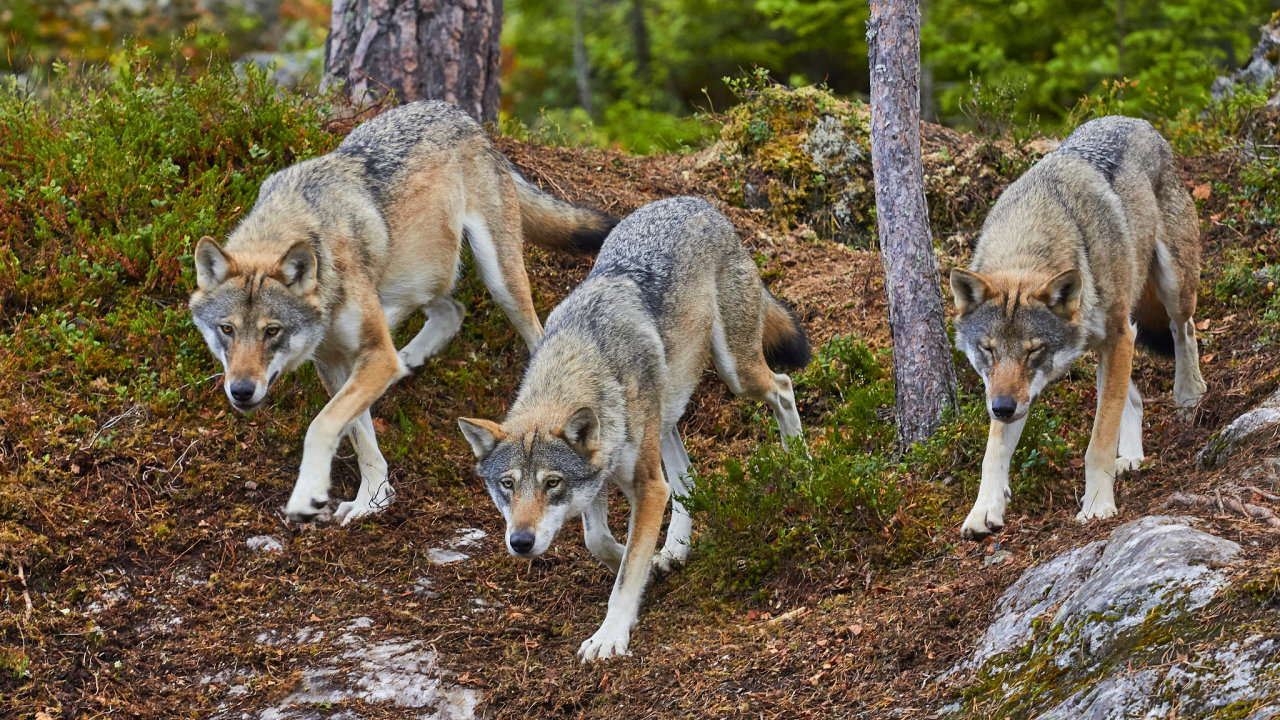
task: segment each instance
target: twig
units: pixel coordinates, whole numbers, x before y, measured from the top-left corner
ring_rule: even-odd
[[[33,612],[33,605],[29,594],[23,566],[20,562],[18,565],[18,575],[23,587],[23,598],[25,603],[24,620],[29,620]]]
[[[1280,529],[1280,518],[1270,509],[1244,502],[1238,498],[1229,496],[1222,496],[1219,492],[1216,497],[1178,492],[1171,495],[1165,503],[1166,508],[1176,507],[1193,508],[1215,508],[1224,513],[1230,511],[1242,516],[1263,521],[1273,528]]]

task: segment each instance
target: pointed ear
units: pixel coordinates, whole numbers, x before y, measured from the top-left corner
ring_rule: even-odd
[[[1043,287],[1036,292],[1035,297],[1041,301],[1053,312],[1063,318],[1071,319],[1078,313],[1082,288],[1082,277],[1079,271],[1075,269],[1070,269],[1055,276],[1045,283]]]
[[[317,273],[317,260],[309,242],[304,240],[296,243],[284,254],[278,264],[278,269],[274,274],[285,285],[299,295],[304,295],[315,289]]]
[[[209,290],[221,284],[232,274],[234,263],[213,238],[204,235],[197,243],[194,254],[198,289],[203,290]]]
[[[556,433],[566,441],[575,451],[584,456],[589,456],[599,448],[599,421],[597,415],[591,407],[585,406],[575,411],[560,429]]]
[[[461,431],[470,444],[478,460],[482,460],[490,454],[499,442],[506,438],[507,434],[500,424],[487,420],[482,419],[460,418],[458,424]]]
[[[950,283],[958,313],[963,315],[982,304],[988,298],[995,294],[985,276],[962,268],[954,268],[950,275]]]

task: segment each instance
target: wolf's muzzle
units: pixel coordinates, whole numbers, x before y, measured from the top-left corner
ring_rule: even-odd
[[[1000,420],[1009,420],[1013,418],[1017,409],[1017,400],[1011,395],[1002,395],[994,398],[991,402],[991,412],[994,417]]]
[[[517,554],[524,555],[532,551],[535,543],[535,533],[529,530],[517,530],[510,533],[508,537],[508,542],[512,550]]]

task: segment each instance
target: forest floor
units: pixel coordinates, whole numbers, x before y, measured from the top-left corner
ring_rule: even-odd
[[[1274,448],[1275,436],[1239,453],[1219,471],[1199,470],[1195,455],[1215,431],[1260,400],[1280,382],[1280,345],[1262,342],[1259,312],[1222,304],[1213,291],[1241,247],[1274,265],[1280,258],[1275,228],[1240,232],[1246,210],[1220,189],[1234,184],[1239,161],[1227,153],[1181,161],[1188,186],[1210,188],[1200,203],[1205,262],[1199,313],[1208,396],[1189,423],[1176,417],[1171,404],[1172,360],[1140,355],[1134,373],[1146,401],[1147,466],[1118,484],[1119,516],[1082,527],[1074,521],[1084,470],[1074,461],[1057,480],[1015,493],[1003,534],[981,543],[961,541],[958,528],[972,500],[973,484],[925,478],[939,502],[929,509],[906,504],[894,522],[924,538],[905,560],[779,568],[748,590],[721,591],[680,569],[650,584],[628,656],[580,666],[574,652],[604,616],[613,577],[590,556],[571,524],[545,556],[528,562],[505,554],[501,519],[472,470],[474,459],[455,426],[457,416],[499,417],[517,387],[527,353],[474,278],[463,281],[457,296],[470,309],[462,333],[440,356],[393,388],[372,409],[398,496],[385,513],[347,527],[286,524],[279,513],[296,477],[303,427],[324,401],[312,371],[294,373],[271,391],[276,403],[246,418],[231,413],[216,376],[182,394],[188,420],[158,422],[139,406],[123,405],[50,460],[66,481],[30,504],[23,525],[57,549],[13,561],[2,580],[7,649],[0,697],[18,717],[443,717],[751,717],[929,717],[957,691],[938,677],[971,652],[993,613],[996,597],[1028,567],[1146,514],[1160,514],[1174,491],[1205,493]],[[855,333],[874,349],[890,344],[878,254],[816,239],[803,228],[780,229],[762,213],[720,204],[762,262],[770,288],[796,309],[816,348],[838,334]],[[723,189],[707,185],[698,156],[632,157],[499,140],[499,147],[531,178],[553,194],[621,216],[650,201],[680,193],[719,197]],[[681,427],[696,468],[713,468],[772,439],[709,372]],[[1280,534],[1265,525],[1224,513],[1204,512],[1204,527],[1245,547],[1237,573],[1265,580],[1280,573]],[[531,249],[527,255],[536,306],[547,311],[585,275],[592,262]],[[334,499],[353,497],[359,476],[346,445],[335,465]],[[10,471],[31,454],[30,439],[10,435],[0,443],[0,469]],[[966,227],[941,259],[944,269],[964,261],[976,228]],[[927,139],[933,149],[949,143],[957,157],[973,139],[938,129]],[[1087,408],[1093,404],[1092,372],[1067,378]],[[822,427],[817,398],[797,398],[808,427]],[[1243,599],[1229,608],[1243,621],[1269,610]],[[1067,418],[1072,438],[1088,432],[1092,411]],[[953,459],[957,468],[977,468],[981,451],[967,448]],[[613,528],[626,528],[625,502],[615,495]],[[5,388],[18,403],[30,387],[19,380]],[[989,201],[1002,187],[995,182],[974,191]],[[961,382],[976,392],[977,378],[962,366]],[[94,441],[109,427],[116,440],[106,448]]]

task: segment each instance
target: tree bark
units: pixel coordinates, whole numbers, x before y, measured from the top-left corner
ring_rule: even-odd
[[[573,43],[573,60],[580,105],[590,117],[594,115],[590,87],[590,68],[585,43],[585,0],[575,0],[574,4]]]
[[[497,118],[500,90],[499,73],[502,0],[333,0],[330,33],[326,43],[325,74],[322,90],[338,87],[353,104],[360,105],[376,102],[392,91],[402,102],[433,98],[455,103],[478,120],[489,121]]]
[[[928,439],[939,426],[943,412],[956,403],[956,379],[942,302],[937,262],[930,233],[924,188],[919,115],[920,29],[918,0],[870,0],[868,31],[871,83],[871,138],[877,218],[893,347],[898,439],[904,449],[912,443]]]
[[[644,0],[633,0],[631,10],[632,35],[633,39],[637,75],[642,80],[647,81],[650,76],[650,64],[651,58],[647,24],[644,12]]]

